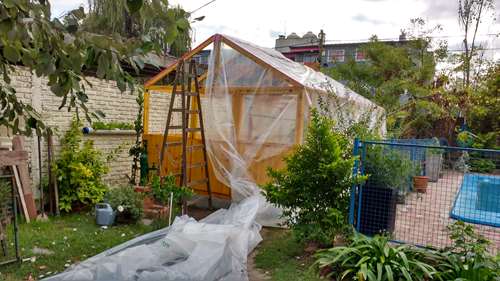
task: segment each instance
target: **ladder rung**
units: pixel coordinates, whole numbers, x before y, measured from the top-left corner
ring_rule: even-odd
[[[193,168],[206,167],[207,163],[205,162],[201,162],[199,163],[195,163],[189,166],[188,168]]]
[[[187,149],[192,150],[196,149],[200,149],[204,148],[204,145],[202,144],[199,144],[195,145],[187,146]]]
[[[188,187],[191,187],[196,186],[201,184],[205,184],[208,183],[208,179],[201,179],[203,180],[199,180],[193,181],[187,184]]]
[[[195,114],[199,113],[199,110],[185,110],[181,108],[175,108],[171,110],[174,112],[184,112],[192,114]]]
[[[165,147],[180,146],[182,145],[182,142],[166,142],[165,145]]]
[[[182,129],[182,126],[170,126],[167,128],[172,129]]]
[[[194,132],[201,131],[201,128],[187,128],[187,131],[190,132]]]

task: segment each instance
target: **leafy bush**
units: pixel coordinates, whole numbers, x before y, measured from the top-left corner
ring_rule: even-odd
[[[500,280],[500,267],[499,258],[491,256],[487,251],[490,242],[482,236],[476,233],[472,226],[458,220],[457,222],[449,226],[450,238],[453,242],[452,246],[439,253],[440,259],[436,267],[438,270],[437,279],[442,280],[468,280],[479,281]]]
[[[92,128],[95,130],[113,130],[117,129],[124,130],[132,130],[134,129],[134,125],[129,123],[121,122],[109,122],[105,123],[100,121],[97,121],[92,123]]]
[[[314,240],[325,243],[331,243],[336,235],[345,230],[347,225],[347,217],[349,202],[349,191],[352,185],[361,181],[363,177],[354,178],[352,174],[354,161],[350,147],[350,141],[345,135],[332,131],[333,122],[327,117],[321,115],[314,109],[311,116],[311,121],[304,144],[299,146],[293,154],[285,158],[286,168],[281,170],[269,169],[268,174],[272,180],[263,187],[267,200],[283,209],[286,222],[302,240]]]
[[[332,270],[327,277],[335,277],[335,280],[366,280],[370,281],[417,280],[423,280],[432,278],[436,273],[435,268],[427,262],[430,258],[428,253],[420,249],[406,245],[394,246],[390,245],[388,241],[388,237],[376,235],[372,239],[361,234],[355,234],[351,243],[347,246],[333,248],[320,251],[315,255],[317,259],[316,264],[320,268],[324,268]]]
[[[492,160],[488,159],[480,159],[474,158],[476,159],[471,159],[469,162],[470,171],[480,173],[490,173],[494,171],[496,167],[495,163]]]
[[[70,211],[75,204],[84,205],[92,205],[101,202],[103,199],[107,188],[102,182],[102,177],[108,172],[108,168],[106,164],[106,157],[104,157],[102,152],[94,148],[92,140],[88,140],[82,143],[82,133],[80,129],[82,125],[80,122],[74,119],[71,124],[70,128],[65,134],[61,142],[61,150],[58,158],[55,163],[54,168],[59,188],[60,209],[64,211]]]
[[[122,187],[112,188],[107,192],[106,197],[107,201],[115,211],[117,211],[119,217],[125,218],[123,220],[128,220],[137,221],[142,218],[143,212],[143,197],[142,193],[135,192],[133,187],[129,186],[124,186]]]
[[[417,174],[417,166],[407,157],[399,151],[391,149],[385,149],[381,145],[377,146],[371,146],[367,148],[366,157],[364,163],[364,172],[369,176],[367,183],[373,186],[387,188],[391,188],[405,191],[412,185],[412,177]]]
[[[159,176],[154,176],[151,183],[151,190],[153,197],[161,203],[167,205],[170,199],[171,193],[173,194],[173,204],[177,205],[181,204],[183,200],[186,200],[190,198],[194,195],[193,191],[189,188],[185,187],[181,187],[176,184],[176,178],[172,175],[164,177],[162,182]]]

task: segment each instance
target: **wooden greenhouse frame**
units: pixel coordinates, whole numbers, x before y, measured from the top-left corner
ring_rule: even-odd
[[[177,61],[160,72],[145,83],[144,108],[144,127],[143,140],[147,141],[149,165],[158,167],[159,155],[163,134],[151,132],[149,127],[151,102],[151,93],[156,92],[172,94],[173,85],[162,82],[175,71],[180,60],[188,61],[208,46],[213,44],[213,55],[219,56],[222,44],[229,47],[270,72],[281,81],[286,82],[286,86],[268,87],[228,87],[228,93],[232,95],[231,104],[236,136],[239,132],[242,118],[243,104],[245,95],[296,95],[295,124],[295,131],[294,140],[296,145],[303,142],[304,128],[309,111],[306,102],[305,93],[325,95],[326,90],[316,87],[311,83],[305,83],[290,73],[286,73],[286,68],[274,66],[272,60],[266,61],[265,56],[265,50],[253,45],[243,45],[237,40],[225,35],[215,34],[188,53],[184,55]],[[280,168],[283,164],[282,158],[292,150],[289,149],[281,154],[272,156],[250,167],[251,174],[257,184],[263,184],[268,180],[266,171],[267,167]],[[209,161],[209,172],[213,195],[222,198],[231,198],[231,190],[216,178],[211,161]],[[169,148],[168,153],[174,160],[181,156],[181,151],[175,147]],[[159,173],[163,176],[176,168],[167,162],[160,165],[166,169]],[[193,188],[198,194],[208,194],[205,185]],[[193,180],[203,176],[203,170],[187,175]],[[300,67],[316,76],[322,78],[321,74],[305,66],[299,65]],[[297,67],[298,63],[290,61],[284,58],[277,58],[284,61],[285,65],[290,64],[290,67]],[[193,150],[192,161],[201,160],[201,152],[198,156]],[[180,139],[180,135],[169,135],[169,141],[175,141]],[[196,127],[198,120],[193,117],[190,121],[190,127]],[[204,83],[200,83],[200,95],[204,96],[205,87]],[[207,78],[208,70],[198,78],[202,81]],[[195,144],[200,143],[200,138],[195,137],[190,141]],[[249,46],[262,51],[253,53]],[[217,56],[214,61],[216,62],[215,68],[219,68]],[[237,143],[238,148],[245,143]],[[245,73],[243,71],[240,76],[244,77]],[[167,108],[165,108],[165,117],[167,114]],[[307,99],[308,104],[312,102]]]

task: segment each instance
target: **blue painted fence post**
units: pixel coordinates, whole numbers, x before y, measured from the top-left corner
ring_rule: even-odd
[[[354,225],[354,220],[355,204],[356,188],[356,184],[353,184],[351,188],[350,195],[349,217],[349,224]],[[355,138],[354,143],[353,152],[353,156],[356,157],[354,164],[353,171],[353,177],[356,177],[358,173],[359,161],[358,157],[359,155],[359,150],[358,150],[360,142],[358,138]]]

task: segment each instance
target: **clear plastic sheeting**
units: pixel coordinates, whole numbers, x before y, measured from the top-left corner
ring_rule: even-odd
[[[322,104],[337,122],[338,127],[347,126],[363,119],[369,120],[372,127],[378,126],[376,120],[383,120],[384,111],[367,99],[353,92],[334,80],[299,63],[293,62],[274,50],[260,47],[238,39],[223,35],[216,35],[211,38],[214,48],[211,53],[202,102],[208,153],[216,179],[231,189],[231,196],[234,203],[228,210],[221,209],[199,222],[186,216],[178,217],[171,227],[139,237],[107,251],[79,264],[65,272],[45,280],[51,281],[130,280],[186,280],[225,281],[248,280],[246,269],[247,256],[260,241],[260,225],[278,225],[282,211],[267,202],[258,185],[268,181],[266,171],[268,167],[278,168],[283,167],[283,157],[289,154],[297,144],[302,143],[311,109]],[[383,134],[385,129],[382,121],[379,128]]]
[[[209,281],[213,280],[228,281],[248,280],[246,267],[248,255],[262,239],[259,233],[261,228],[255,221],[259,205],[258,198],[252,197],[233,205],[228,209],[220,209],[199,222],[187,216],[177,217],[171,227],[144,235],[108,250],[81,263],[76,265],[65,272],[43,280],[47,281],[151,281]]]
[[[319,106],[320,101],[326,106],[339,127],[346,126],[366,118],[372,127],[377,126],[376,121],[383,118],[384,111],[369,100],[355,93],[329,77],[304,65],[290,60],[275,50],[260,47],[223,34],[215,44],[210,58],[205,88],[205,102],[204,115],[209,157],[212,162],[217,179],[231,188],[233,202],[237,202],[250,196],[259,196],[262,204],[259,211],[258,222],[264,225],[277,225],[281,212],[266,203],[257,184],[264,184],[267,180],[266,167],[279,168],[283,159],[296,145],[301,143],[308,120],[310,109]]]

